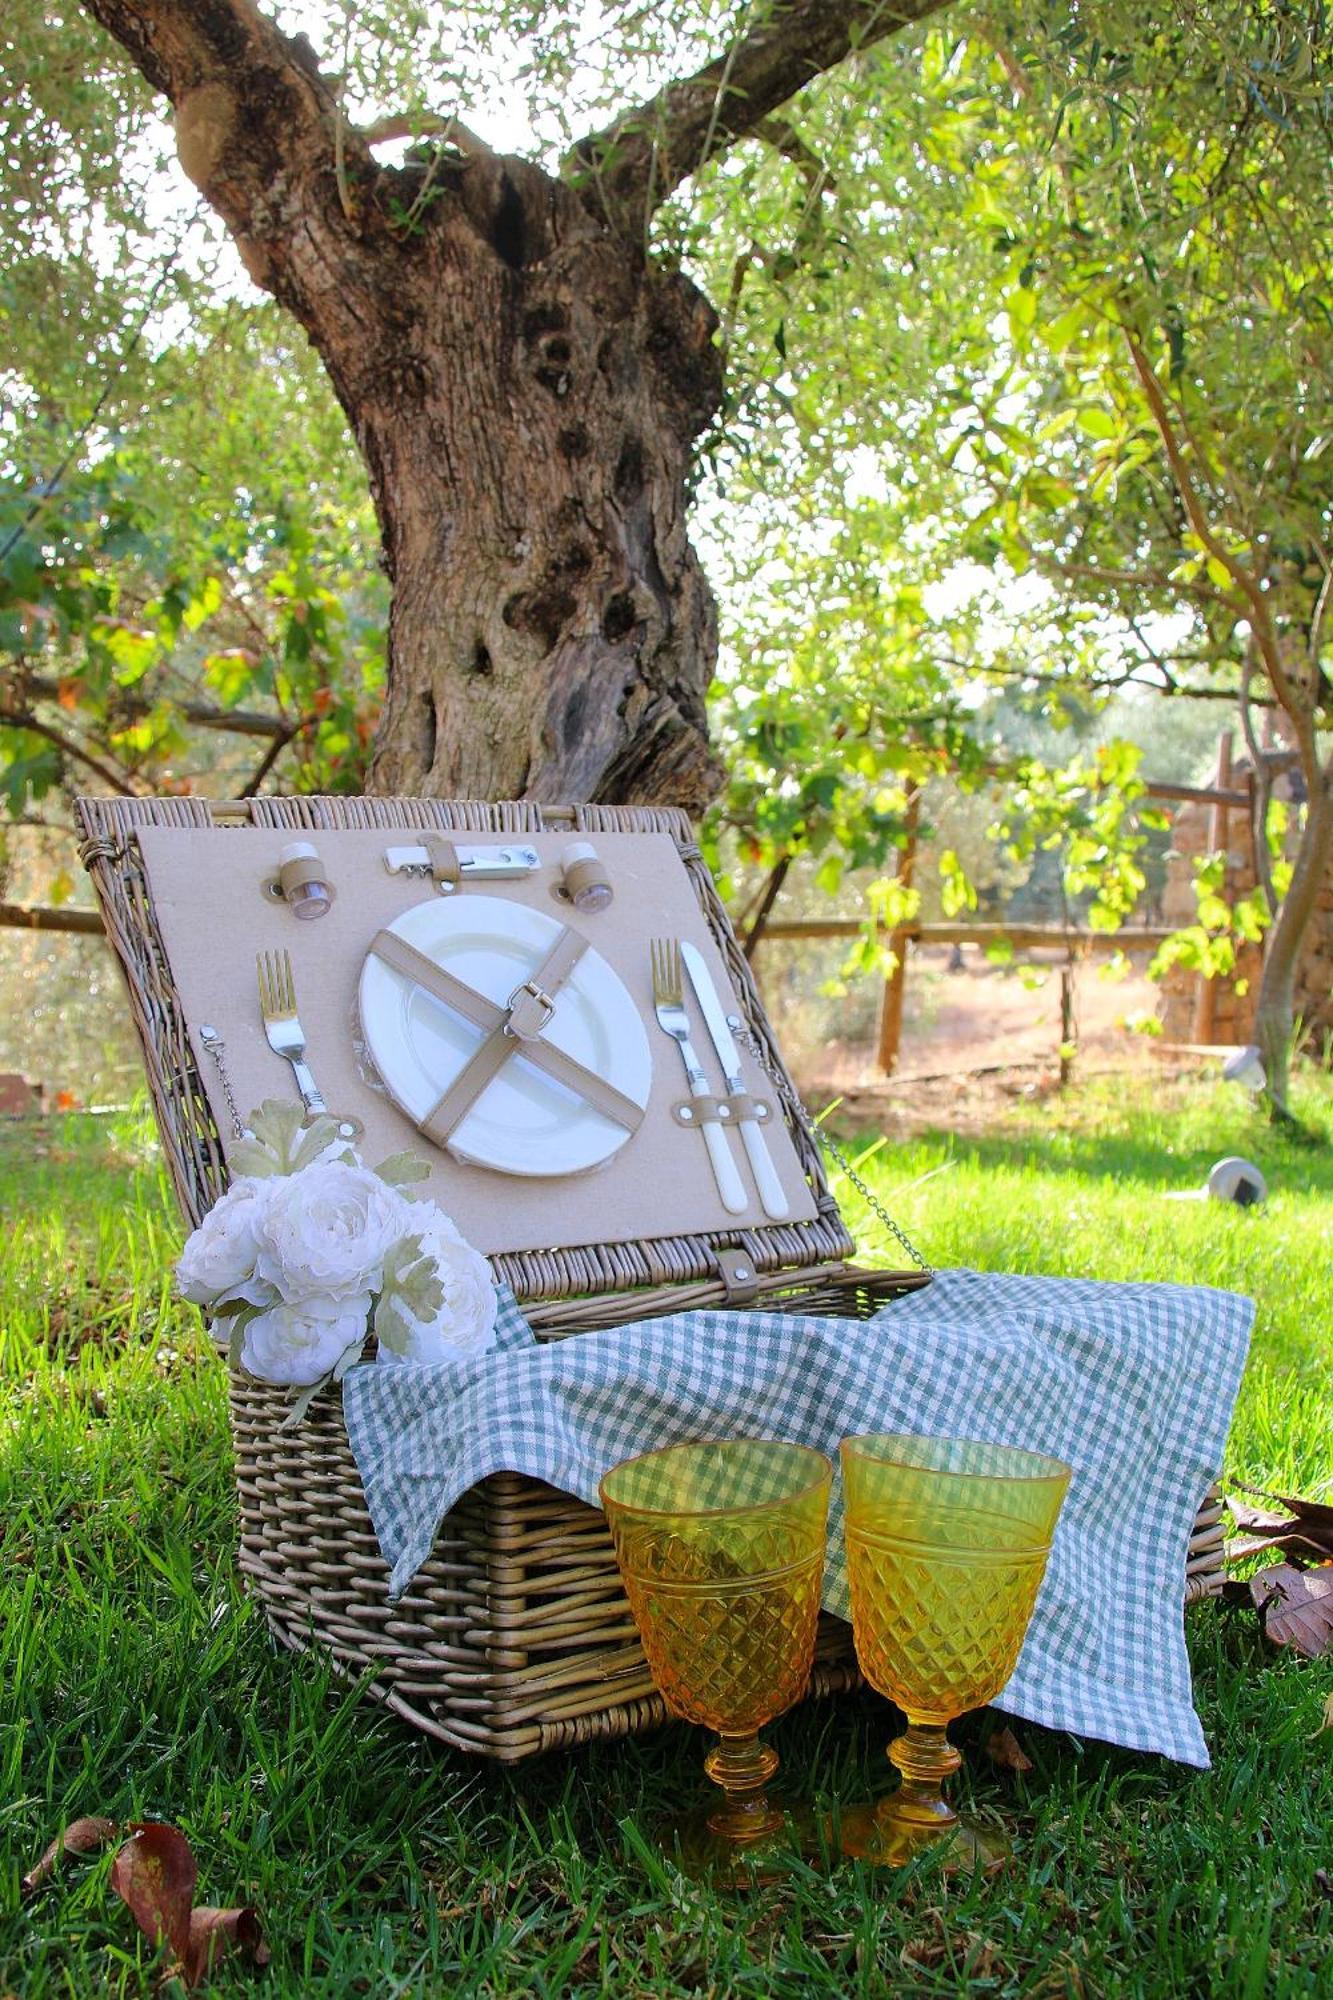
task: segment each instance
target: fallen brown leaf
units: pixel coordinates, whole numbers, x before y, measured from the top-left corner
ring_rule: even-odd
[[[1229,1493],[1226,1502],[1242,1540],[1227,1543],[1227,1560],[1237,1560],[1267,1548],[1289,1548],[1328,1558],[1333,1558],[1333,1506],[1295,1496],[1267,1492],[1235,1482],[1240,1491],[1284,1509],[1283,1513],[1253,1506]]]
[[[1000,1767],[1018,1772],[1027,1772],[1034,1768],[1032,1761],[1023,1750],[1012,1730],[1006,1725],[991,1733],[985,1744],[987,1755]]]
[[[1333,1693],[1324,1700],[1321,1722],[1315,1734],[1319,1735],[1333,1728]]]
[[[188,1839],[170,1824],[151,1822],[136,1824],[113,1864],[110,1880],[144,1934],[156,1945],[168,1944],[173,1956],[175,1974],[191,1989],[207,1979],[217,1960],[233,1947],[243,1951],[262,1968],[271,1958],[257,1911],[251,1905],[228,1908],[193,1905],[198,1870]]]
[[[262,1967],[270,1963],[271,1951],[264,1939],[261,1921],[254,1906],[223,1909],[204,1906],[192,1910],[190,1920],[190,1951],[186,1967],[186,1984],[191,1987],[198,1984],[210,1974],[217,1959],[234,1946],[246,1952],[255,1964]]]
[[[1278,1644],[1289,1645],[1308,1659],[1322,1656],[1333,1644],[1333,1564],[1309,1571],[1300,1571],[1284,1563],[1259,1571],[1250,1581],[1251,1596],[1263,1615],[1266,1633]]]
[[[168,1943],[176,1960],[184,1967],[190,1953],[190,1917],[198,1871],[189,1843],[177,1827],[150,1821],[131,1826],[129,1839],[116,1856],[110,1876],[111,1887],[123,1899],[144,1935],[155,1944]]]
[[[1322,1896],[1333,1902],[1333,1880],[1328,1871],[1322,1868],[1317,1868],[1314,1873],[1314,1882],[1315,1886]]]
[[[33,1894],[52,1874],[65,1853],[90,1853],[106,1845],[117,1836],[118,1829],[114,1823],[96,1816],[87,1816],[71,1822],[60,1835],[50,1842],[33,1868],[22,1879],[21,1888],[24,1895]]]

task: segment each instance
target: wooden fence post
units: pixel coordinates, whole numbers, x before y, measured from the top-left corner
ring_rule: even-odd
[[[1059,1081],[1062,1091],[1072,1078],[1075,1049],[1074,968],[1072,957],[1068,957],[1061,968],[1061,999],[1060,1003],[1061,1037],[1059,1052]]]
[[[908,926],[900,925],[891,933],[890,942],[896,962],[884,985],[879,1020],[877,1063],[885,1075],[893,1075],[897,1065],[901,1036],[905,983],[911,932]],[[905,840],[898,857],[896,880],[904,890],[912,888],[916,856],[921,789],[915,787],[908,795],[905,820]]]
[[[1198,974],[1193,1033],[1195,1044],[1211,1044],[1214,1040],[1216,1012],[1216,979]],[[1221,894],[1228,903],[1227,881],[1228,806],[1215,798],[1210,807],[1208,839],[1209,853],[1223,853],[1223,876]],[[1216,785],[1219,790],[1230,790],[1232,777],[1233,731],[1222,732],[1219,742]]]

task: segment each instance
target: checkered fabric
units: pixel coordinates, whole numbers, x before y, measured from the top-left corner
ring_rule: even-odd
[[[1255,1310],[1250,1300],[1208,1288],[1047,1279],[949,1271],[863,1322],[751,1311],[695,1311],[537,1346],[512,1296],[502,1295],[498,1350],[453,1367],[358,1366],[343,1381],[346,1424],[396,1596],[426,1560],[443,1514],[468,1487],[502,1468],[530,1475],[596,1504],[599,1478],[611,1466],[644,1450],[699,1437],[766,1436],[815,1445],[836,1461],[840,1438],[875,1430],[980,1438],[1062,1457],[1075,1469],[1041,1594],[1016,1670],[998,1705],[1020,1717],[1207,1768],[1208,1754],[1193,1706],[1181,1611],[1183,1567],[1195,1512],[1219,1465]],[[823,1603],[838,1616],[849,1616],[840,1485],[835,1475]]]

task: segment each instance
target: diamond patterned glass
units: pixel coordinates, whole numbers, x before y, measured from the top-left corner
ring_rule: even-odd
[[[756,1731],[799,1699],[809,1681],[822,1579],[831,1466],[822,1453],[778,1441],[728,1440],[675,1446],[630,1460],[606,1475],[600,1489],[627,1595],[655,1681],[673,1714],[715,1730],[723,1740],[705,1764],[726,1799],[679,1851],[687,1862],[695,1854],[700,1869],[732,1866],[739,1851],[753,1865],[782,1828],[782,1816],[769,1805],[764,1788],[777,1763],[776,1754],[756,1741]]]
[[[903,1774],[903,1784],[872,1812],[848,1814],[843,1823],[843,1849],[866,1859],[900,1863],[927,1844],[951,1840],[955,1859],[987,1863],[983,1842],[963,1829],[940,1795],[940,1785],[959,1760],[943,1734],[947,1721],[994,1698],[1012,1675],[1039,1589],[1071,1470],[1059,1461],[998,1445],[968,1440],[874,1436],[845,1440],[841,1447],[846,1503],[846,1539],[855,1644],[865,1677],[904,1711],[911,1727],[889,1752]]]

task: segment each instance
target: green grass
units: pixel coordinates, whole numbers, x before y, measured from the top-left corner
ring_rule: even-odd
[[[502,1771],[438,1749],[350,1693],[314,1660],[278,1654],[236,1585],[223,1375],[191,1313],[171,1301],[166,1275],[178,1231],[142,1124],[72,1119],[0,1132],[7,1247],[0,1249],[0,1991],[33,1999],[150,1993],[157,1964],[106,1887],[107,1860],[77,1861],[28,1904],[18,1895],[21,1872],[61,1823],[83,1813],[170,1819],[187,1831],[200,1862],[200,1901],[258,1903],[275,1951],[266,1975],[224,1968],[210,1991],[290,1996],[861,1995],[1296,1996],[1328,1991],[1333,1906],[1315,1871],[1333,1864],[1333,1733],[1317,1736],[1333,1663],[1303,1664],[1268,1647],[1248,1614],[1209,1608],[1190,1616],[1197,1696],[1217,1762],[1206,1775],[1019,1725],[1035,1769],[1017,1777],[984,1758],[985,1717],[962,1723],[959,1795],[1003,1816],[1019,1848],[1016,1867],[994,1883],[950,1885],[929,1866],[896,1878],[800,1871],[776,1890],[732,1898],[686,1887],[648,1862],[642,1833],[660,1807],[702,1795],[701,1737],[683,1727]],[[1207,1281],[1250,1291],[1261,1310],[1229,1459],[1241,1476],[1310,1488],[1333,1475],[1333,1152],[1275,1142],[1235,1095],[1204,1085],[1158,1086],[1150,1098],[1102,1084],[1054,1110],[1021,1112],[981,1141],[929,1137],[875,1155],[866,1172],[937,1264]],[[891,1712],[872,1697],[806,1707],[772,1729],[794,1796],[862,1798],[882,1788]],[[1258,1158],[1274,1191],[1262,1213],[1161,1200],[1230,1150]],[[1333,1140],[1333,1091],[1307,1082],[1301,1111]]]

